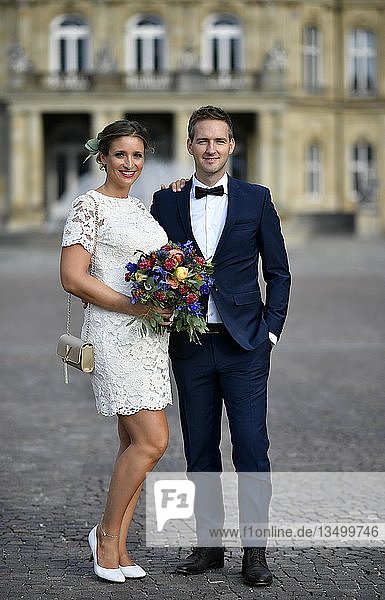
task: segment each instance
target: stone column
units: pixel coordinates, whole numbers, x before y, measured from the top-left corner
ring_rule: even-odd
[[[44,150],[42,117],[39,111],[31,111],[11,109],[9,122],[10,132],[10,147],[9,192],[10,196],[8,225],[12,228],[39,225],[45,220],[44,184]]]
[[[356,215],[356,232],[360,237],[371,238],[376,237],[385,233],[385,200],[383,171],[380,166],[384,164],[385,156],[383,141],[385,133],[385,117],[379,115],[377,124],[378,126],[377,131],[376,150],[376,172],[373,176],[372,187],[372,198],[368,199],[368,203],[358,204]]]
[[[244,138],[247,145],[247,180],[251,182],[255,182],[263,184],[265,182],[261,179],[260,172],[260,147],[259,114],[257,111],[253,117],[254,122],[250,128],[251,132]]]
[[[9,123],[10,147],[9,190],[9,212],[8,225],[12,228],[22,225],[27,220],[28,204],[28,190],[26,184],[26,175],[29,161],[27,135],[27,115],[25,111],[20,111],[16,109],[11,109]]]
[[[43,128],[42,115],[37,111],[31,111],[26,116],[27,120],[26,125],[27,138],[26,140],[27,144],[25,150],[27,154],[25,179],[28,189],[28,193],[26,198],[30,214],[32,219],[37,222],[42,222],[45,218],[44,179],[44,151]]]
[[[288,199],[283,197],[282,191],[285,189],[284,181],[285,177],[284,166],[284,148],[286,147],[284,137],[285,137],[283,113],[279,108],[272,113],[272,145],[271,184],[267,184],[271,187],[275,204],[282,214]]]
[[[335,174],[335,210],[338,212],[343,212],[345,207],[346,199],[346,184],[348,184],[350,167],[348,158],[348,166],[345,165],[346,157],[345,150],[346,146],[345,123],[345,116],[342,111],[337,108],[334,117],[334,141],[335,161],[333,166]]]
[[[273,119],[271,111],[266,109],[263,109],[258,113],[257,120],[258,139],[256,157],[256,170],[257,180],[263,184],[273,188],[274,184],[273,177]]]
[[[382,234],[385,234],[385,180],[384,171],[381,167],[385,162],[385,150],[383,142],[385,138],[385,115],[380,118],[381,125],[379,128],[378,142],[377,146],[378,150],[377,163],[378,190],[378,207],[379,227]],[[385,14],[384,19],[385,21]]]
[[[174,158],[178,172],[180,177],[189,177],[193,171],[193,162],[192,157],[188,154],[186,146],[187,135],[187,126],[190,115],[190,111],[178,110],[174,114],[175,123],[173,144],[174,146]]]

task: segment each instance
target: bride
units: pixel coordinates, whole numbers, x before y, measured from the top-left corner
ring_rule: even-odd
[[[157,312],[166,326],[170,323],[171,311],[150,305],[131,304],[129,285],[125,280],[125,263],[136,260],[135,251],[149,252],[167,243],[167,235],[140,201],[130,195],[131,187],[141,174],[149,142],[146,130],[136,121],[119,120],[108,125],[86,146],[106,173],[105,182],[98,188],[76,198],[69,212],[63,234],[60,272],[63,288],[88,303],[83,330],[89,332],[88,339],[95,346],[95,369],[91,376],[97,411],[104,416],[116,416],[120,445],[111,478],[105,506],[100,521],[89,533],[89,543],[92,551],[95,575],[110,581],[124,582],[126,578],[144,577],[146,573],[129,555],[126,545],[128,531],[146,473],[152,470],[163,454],[168,444],[168,427],[164,408],[171,402],[167,346],[169,336],[157,336],[150,331],[146,337],[140,337],[140,322]],[[90,272],[91,259],[93,263],[92,276]]]

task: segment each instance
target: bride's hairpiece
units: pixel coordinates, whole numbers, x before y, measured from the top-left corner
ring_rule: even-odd
[[[85,144],[85,148],[87,149],[89,153],[85,160],[84,160],[83,164],[92,156],[98,155],[99,151],[99,146],[100,140],[97,138],[93,138],[88,140]]]

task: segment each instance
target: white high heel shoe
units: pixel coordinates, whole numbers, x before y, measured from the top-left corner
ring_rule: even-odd
[[[116,582],[123,583],[125,580],[125,576],[120,568],[105,568],[100,566],[97,561],[97,525],[89,532],[88,541],[92,552],[93,558],[93,564],[94,572],[97,576],[101,578],[112,582]]]
[[[137,579],[142,578],[146,576],[146,571],[138,565],[134,564],[135,565],[127,566],[123,566],[119,565],[119,567],[121,571],[126,578],[130,578]]]

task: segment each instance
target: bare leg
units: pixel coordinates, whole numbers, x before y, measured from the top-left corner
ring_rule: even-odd
[[[127,550],[126,542],[130,525],[132,520],[133,514],[141,492],[143,485],[142,483],[135,493],[130,502],[123,517],[120,531],[119,546],[119,564],[122,566],[130,566],[135,564],[134,560],[132,559]]]
[[[143,410],[133,415],[127,416],[119,415],[119,427],[123,427],[127,435],[122,443],[115,463],[112,475],[103,518],[103,527],[107,534],[118,536],[122,529],[127,532],[128,528],[141,486],[148,472],[152,470],[165,451],[168,441],[168,428],[166,415],[163,410],[157,411]],[[105,568],[118,568],[119,562],[120,539],[102,536],[98,527],[98,563]],[[127,442],[127,447],[123,449]],[[137,496],[135,501],[133,496]]]
[[[119,544],[119,564],[122,566],[131,566],[135,564],[127,551],[126,542],[130,525],[132,520],[133,514],[141,492],[143,485],[141,484],[130,501],[123,518],[120,531]],[[120,442],[120,446],[118,451],[117,458],[127,449],[131,442],[131,441],[120,419],[118,419],[118,433]]]

